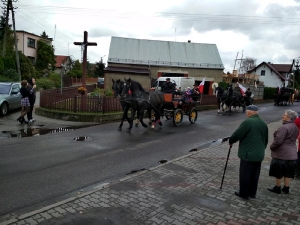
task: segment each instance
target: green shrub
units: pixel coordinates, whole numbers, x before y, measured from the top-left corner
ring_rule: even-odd
[[[3,76],[8,78],[9,79],[13,81],[19,81],[20,79],[19,75],[15,69],[8,69],[4,70]]]
[[[99,88],[96,88],[96,90],[95,88],[93,92],[91,92],[91,96],[103,96],[104,94],[104,90]]]
[[[49,79],[54,82],[54,86],[57,88],[61,87],[61,78],[59,74],[55,73],[51,73],[48,78]]]
[[[47,89],[51,89],[55,87],[55,82],[51,80],[48,78],[41,78],[36,80],[37,89],[39,90],[41,88],[45,90]]]
[[[10,78],[2,76],[0,76],[0,82],[12,82],[14,81],[10,79]]]
[[[273,99],[274,97],[274,95],[276,88],[272,87],[265,87],[264,90],[264,99]]]
[[[219,82],[218,85],[220,87],[223,89],[227,89],[228,87],[228,83],[224,82]]]
[[[113,92],[109,90],[108,91],[104,91],[105,96],[113,96]]]

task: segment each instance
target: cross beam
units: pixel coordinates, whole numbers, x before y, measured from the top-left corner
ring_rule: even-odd
[[[82,81],[82,86],[86,88],[86,78],[87,56],[87,46],[97,46],[97,43],[93,42],[88,42],[88,32],[86,31],[84,31],[84,41],[82,42],[74,42],[74,45],[79,45],[84,46],[83,55],[83,61],[82,68],[83,72]]]

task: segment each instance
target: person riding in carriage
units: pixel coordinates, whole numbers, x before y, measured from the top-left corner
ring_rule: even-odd
[[[247,106],[252,104],[252,100],[251,97],[252,93],[249,87],[245,93],[244,97],[246,105]]]
[[[174,95],[176,89],[174,83],[173,84],[170,80],[170,78],[167,78],[165,82],[163,84],[161,88],[161,91],[164,93],[172,93],[170,94]]]
[[[193,88],[191,91],[192,100],[194,101],[198,101],[200,94],[199,87],[197,83],[194,83]]]

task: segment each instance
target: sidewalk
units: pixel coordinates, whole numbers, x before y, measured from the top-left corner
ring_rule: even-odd
[[[246,201],[234,195],[234,191],[238,189],[238,181],[239,159],[237,155],[238,144],[234,145],[231,152],[222,189],[220,189],[220,185],[229,147],[227,142],[221,145],[200,150],[148,170],[131,175],[109,184],[104,184],[96,190],[82,194],[64,201],[32,212],[24,215],[10,215],[0,218],[0,224],[43,224],[92,225],[96,224],[113,225],[172,224],[176,225],[197,224],[216,224],[220,225],[227,224],[300,224],[300,180],[291,180],[291,193],[278,195],[270,192],[266,189],[274,185],[275,180],[267,175],[271,159],[269,145],[266,151],[266,156],[263,162],[259,184],[257,198]],[[273,139],[273,132],[280,126],[281,122],[269,124],[269,144]]]

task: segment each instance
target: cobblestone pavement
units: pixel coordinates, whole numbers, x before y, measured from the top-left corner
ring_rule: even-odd
[[[221,145],[200,150],[166,163],[154,168],[130,175],[122,179],[102,186],[95,190],[88,193],[82,193],[77,196],[23,215],[8,215],[2,218],[0,224],[27,224],[31,225],[38,224],[46,225],[51,224],[81,225],[86,224],[122,225],[127,224],[137,225],[144,224],[172,224],[176,225],[195,224],[215,224],[219,225],[226,224],[300,224],[300,201],[299,180],[291,180],[291,193],[278,195],[270,192],[266,189],[274,185],[274,179],[268,176],[269,165],[271,160],[269,146],[266,151],[266,156],[263,162],[260,177],[257,198],[246,201],[234,195],[234,191],[238,189],[238,179],[239,159],[237,155],[237,144],[232,148],[222,189],[219,189],[229,148],[228,142]],[[281,122],[269,123],[269,138],[271,143],[274,131],[280,126]]]

